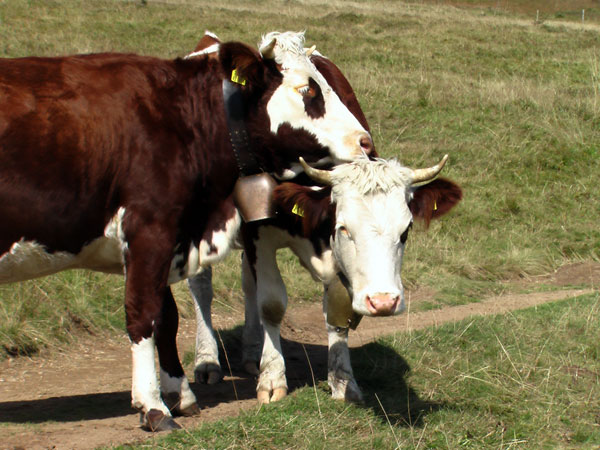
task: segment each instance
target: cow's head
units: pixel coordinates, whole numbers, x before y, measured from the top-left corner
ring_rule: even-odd
[[[289,165],[297,162],[299,156],[304,156],[307,161],[315,162],[325,159],[335,163],[354,160],[374,153],[371,135],[348,108],[311,60],[311,50],[304,49],[304,34],[289,32],[272,32],[263,37],[258,52],[243,44],[233,42],[216,44],[214,35],[203,38],[194,55],[205,54],[218,47],[218,57],[224,72],[224,76],[237,81],[248,102],[247,121],[248,130],[255,144],[276,148],[276,157],[281,158]],[[260,136],[266,130],[270,136]],[[281,166],[269,169],[280,170]]]
[[[401,276],[402,259],[408,234],[414,219],[421,219],[428,225],[431,220],[444,214],[460,201],[462,195],[460,187],[451,181],[443,179],[434,179],[441,170],[447,157],[431,168],[414,170],[403,166],[397,162],[378,159],[374,161],[362,160],[340,165],[329,171],[319,170],[306,166],[307,173],[319,183],[331,186],[331,194],[325,194],[327,198],[306,187],[284,183],[276,192],[280,204],[287,209],[294,205],[303,210],[304,233],[307,237],[325,222],[330,224],[330,242],[337,267],[351,294],[353,311],[359,314],[371,316],[383,316],[397,314],[404,310],[404,297]],[[324,208],[326,200],[333,208]]]

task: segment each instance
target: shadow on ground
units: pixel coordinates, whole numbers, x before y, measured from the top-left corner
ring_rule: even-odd
[[[418,394],[407,382],[406,378],[410,371],[409,363],[399,354],[389,347],[375,342],[351,350],[351,359],[356,379],[364,395],[364,407],[369,408],[384,421],[399,426],[420,426],[428,413],[447,407],[445,404],[421,399]],[[328,355],[327,346],[308,344],[282,339],[282,344],[286,365],[289,392],[304,386],[313,386],[313,375],[316,385],[326,385],[327,377],[327,361]],[[249,377],[241,369],[241,326],[231,330],[221,331],[221,338],[227,349],[227,359],[220,345],[221,365],[228,374],[228,360],[234,376]],[[241,398],[255,398],[255,379],[249,386],[244,382],[236,388]],[[231,390],[226,381],[216,386],[203,385],[202,390],[206,392],[214,388],[219,390],[224,394],[219,401],[228,401],[232,399],[224,391]]]
[[[420,399],[418,393],[407,384],[406,376],[411,369],[405,359],[390,348],[378,343],[371,343],[350,351],[357,382],[363,391],[365,402],[364,407],[370,408],[383,420],[401,426],[405,425],[418,426],[427,413],[439,409],[444,405]],[[132,414],[130,391],[119,391],[45,398],[25,401],[0,402],[0,422],[18,423],[70,422],[120,417]],[[220,338],[228,352],[220,348],[221,363],[227,378],[217,385],[191,384],[201,408],[211,408],[220,404],[243,400],[256,399],[256,379],[242,370],[241,359],[241,326],[230,330],[220,330]],[[308,344],[282,339],[282,346],[286,363],[289,392],[301,387],[313,385],[313,380],[318,385],[326,385],[327,375],[327,345]],[[91,386],[95,380],[89,380]]]

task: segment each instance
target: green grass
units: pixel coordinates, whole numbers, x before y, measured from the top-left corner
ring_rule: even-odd
[[[238,417],[202,425],[199,429],[172,433],[152,441],[152,448],[311,448],[389,449],[393,448],[597,448],[600,444],[600,343],[597,338],[600,332],[600,295],[593,294],[537,307],[511,314],[476,318],[410,333],[399,333],[352,351],[352,358],[356,376],[365,394],[365,405],[358,406],[332,400],[327,393],[325,382],[299,389],[281,402],[241,413]]]
[[[263,33],[276,29],[307,29],[307,44],[313,45],[339,65],[352,84],[369,121],[378,151],[385,157],[397,157],[410,166],[431,165],[447,152],[451,158],[444,175],[462,184],[465,199],[450,215],[435,223],[425,232],[417,228],[410,236],[403,269],[404,283],[410,288],[423,286],[435,289],[438,304],[456,304],[476,300],[510,288],[510,280],[549,272],[566,263],[599,259],[600,188],[597,182],[600,140],[600,30],[592,24],[584,26],[568,17],[535,25],[521,8],[526,2],[502,2],[490,13],[490,2],[475,2],[480,8],[456,8],[437,1],[405,3],[391,0],[355,2],[285,1],[149,1],[146,7],[140,1],[14,0],[0,2],[0,56],[51,55],[112,50],[175,57],[192,50],[206,28],[229,40],[240,40],[254,45]],[[60,274],[51,278],[1,287],[2,314],[11,320],[0,321],[0,346],[12,353],[33,353],[47,343],[68,340],[81,321],[91,330],[122,329],[122,279],[91,274],[83,289],[71,289],[73,274]],[[286,251],[279,258],[291,300],[319,300],[321,290]],[[239,255],[234,255],[215,269],[216,304],[240,300]],[[190,311],[185,284],[175,290],[184,312]],[[569,14],[558,2],[553,14]],[[39,295],[40,286],[49,295]],[[74,322],[68,314],[78,313]]]

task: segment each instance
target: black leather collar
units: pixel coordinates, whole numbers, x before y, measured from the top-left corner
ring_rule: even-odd
[[[226,79],[224,79],[222,84],[225,112],[232,147],[238,166],[240,173],[240,177],[256,174],[264,171],[259,164],[251,150],[244,119],[244,105],[242,92],[236,84]]]

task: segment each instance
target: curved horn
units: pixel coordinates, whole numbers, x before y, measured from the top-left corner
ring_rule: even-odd
[[[307,57],[310,57],[316,49],[316,45],[313,45],[312,47],[305,49],[305,53]]]
[[[302,157],[300,157],[299,161],[307,175],[312,179],[322,184],[328,185],[332,185],[332,180],[331,173],[328,171],[314,168],[308,165]]]
[[[431,180],[440,173],[445,164],[448,159],[447,153],[438,164],[428,168],[422,169],[417,169],[413,170],[413,175],[412,184],[416,183],[423,182]]]
[[[261,54],[264,59],[274,59],[275,57],[274,48],[276,44],[276,38],[274,37],[269,43],[265,44],[262,45],[259,50]]]

